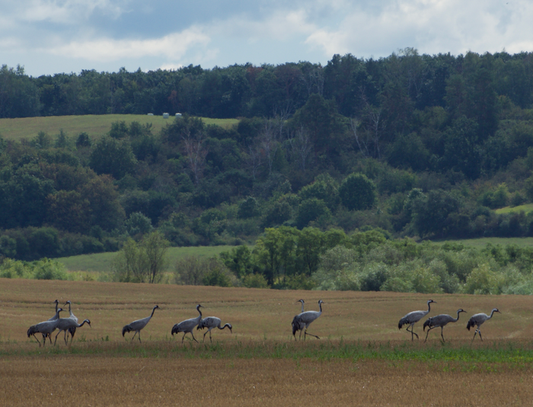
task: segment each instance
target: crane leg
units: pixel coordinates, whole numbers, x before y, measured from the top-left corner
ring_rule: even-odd
[[[57,339],[58,335],[62,332],[60,330],[58,333],[59,334],[56,334],[54,342],[54,347],[56,344]]]
[[[424,344],[427,340],[429,333],[430,332],[432,328],[429,328],[426,335],[424,342]]]
[[[441,333],[442,341],[445,342],[445,340],[443,334],[443,327],[441,327]]]
[[[203,342],[205,342],[205,337],[208,332],[210,332],[209,329],[208,331],[204,333],[203,338]]]
[[[414,340],[414,336],[416,336],[418,340],[419,338],[419,337],[416,333],[415,334],[413,330],[414,326],[410,324],[411,330],[409,330],[409,325],[406,329],[406,331],[410,332],[412,335],[412,340]]]
[[[34,337],[37,341],[39,345],[39,347],[41,347],[41,343],[40,342],[36,336],[37,335],[33,334],[31,335],[34,336]],[[43,338],[46,339],[46,337]]]
[[[304,333],[304,339],[305,341],[305,337],[308,335],[312,336],[318,339],[321,339],[317,336],[309,333],[308,334],[306,330]]]
[[[191,330],[191,334],[192,336],[194,341],[198,343],[199,343],[194,336],[192,331]]]
[[[478,331],[481,341],[483,341],[481,333],[479,329],[478,330]]]

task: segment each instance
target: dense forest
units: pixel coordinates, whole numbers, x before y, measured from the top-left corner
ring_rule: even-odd
[[[533,214],[520,211],[498,214],[495,209],[533,202],[533,53],[510,54],[420,55],[413,49],[404,49],[383,59],[365,59],[336,55],[324,66],[307,62],[254,66],[249,64],[209,69],[193,66],[167,71],[100,73],[93,71],[37,77],[26,76],[22,67],[0,69],[0,118],[121,113],[183,113],[155,135],[150,125],[118,121],[99,139],[84,134],[30,134],[19,143],[0,137],[0,256],[25,260],[118,250],[129,237],[138,240],[156,229],[175,246],[255,243],[259,236],[264,240],[268,230],[282,226],[294,231],[342,232],[348,236],[374,229],[388,238],[440,239],[491,236],[533,236]],[[234,127],[206,126],[199,117],[240,118]],[[274,276],[265,277],[273,285]]]

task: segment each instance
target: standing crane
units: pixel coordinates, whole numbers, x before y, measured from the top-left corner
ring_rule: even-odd
[[[69,304],[69,313],[70,313],[69,317],[59,319],[57,327],[59,331],[55,336],[54,345],[56,344],[57,338],[61,332],[64,332],[64,341],[68,346],[68,338],[67,334],[70,333],[71,337],[71,343],[77,327],[76,324],[78,323],[78,319],[73,313],[71,309],[71,301],[66,301],[65,305]]]
[[[221,319],[217,317],[211,316],[212,317],[207,317],[201,320],[197,326],[197,330],[208,328],[208,331],[204,333],[203,338],[204,342],[205,341],[205,337],[208,332],[210,336],[210,341],[212,342],[211,334],[211,330],[215,328],[217,328],[223,331],[227,326],[232,334],[232,325],[228,323],[221,327]]]
[[[479,334],[481,341],[483,341],[482,336],[480,331],[480,327],[483,323],[492,318],[492,317],[495,312],[502,313],[496,308],[494,308],[489,316],[483,313],[479,313],[472,316],[469,320],[467,324],[467,328],[469,331],[471,327],[477,326],[472,341],[472,343],[475,338],[476,334],[480,333]]]
[[[193,334],[193,329],[201,322],[202,316],[200,309],[202,307],[199,303],[196,308],[199,313],[198,317],[185,320],[174,325],[171,331],[171,335],[177,334],[181,332],[184,332],[182,339],[182,344],[186,333],[191,333],[194,341],[199,342],[195,338]]]
[[[321,300],[318,301],[320,311],[309,311],[303,312],[294,317],[292,322],[293,332],[294,338],[296,331],[300,330],[304,330],[304,341],[307,335],[311,335],[318,339],[320,339],[318,336],[308,333],[307,330],[310,324],[319,317],[321,316],[322,312],[322,304],[325,303]],[[303,307],[303,299],[302,301],[302,309]]]
[[[133,334],[132,340],[132,342],[134,338],[138,333],[138,338],[140,343],[142,343],[140,335],[140,331],[146,326],[154,314],[155,310],[160,308],[157,304],[153,308],[151,315],[145,318],[137,320],[134,321],[129,324],[125,325],[122,330],[122,336],[124,337],[127,332],[135,331],[134,336]]]
[[[414,336],[417,336],[417,340],[419,337],[413,330],[414,324],[417,322],[430,312],[430,304],[435,302],[431,299],[427,302],[428,308],[427,312],[422,310],[410,312],[403,317],[399,321],[398,328],[401,329],[404,325],[408,325],[405,331],[411,332],[412,336],[412,340],[414,340]],[[411,330],[408,328],[411,327]]]
[[[36,336],[37,333],[41,333],[43,336],[43,347],[46,342],[46,337],[49,337],[51,345],[51,334],[56,328],[59,322],[59,315],[63,308],[59,308],[56,313],[55,319],[44,321],[37,324],[29,327],[27,334],[28,338],[33,335],[39,344],[39,348],[41,345]]]
[[[301,340],[301,335],[305,325],[298,320],[300,314],[304,313],[304,305],[305,303],[303,299],[300,299],[296,302],[301,302],[301,313],[297,315],[295,315],[291,323],[294,340],[295,339],[295,332],[300,331],[299,339],[300,338]]]
[[[57,299],[53,302],[55,303],[55,315],[48,320],[49,321],[53,321],[58,319],[59,318],[59,314],[58,313],[57,314],[59,301]],[[45,341],[47,336],[50,337],[50,344],[51,342],[51,335],[49,334],[42,334],[43,340],[44,341]]]
[[[445,342],[443,335],[443,329],[448,323],[453,322],[457,322],[459,318],[460,312],[467,312],[462,309],[457,309],[457,318],[454,318],[447,314],[442,314],[429,318],[424,322],[423,327],[424,332],[427,326],[429,328],[427,332],[426,337],[424,342],[426,342],[430,331],[435,328],[440,327],[441,329],[441,333],[442,341]]]
[[[71,309],[71,302],[69,299],[65,304],[65,305],[68,304],[69,306],[69,314],[70,314],[69,318],[73,319],[76,322],[78,322],[78,318],[74,315]],[[72,327],[68,329],[69,334],[70,332],[71,338],[71,343],[76,332],[76,327]],[[66,337],[66,333],[65,331],[65,335]]]

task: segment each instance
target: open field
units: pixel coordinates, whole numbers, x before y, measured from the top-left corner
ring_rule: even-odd
[[[434,243],[440,244],[444,244],[448,242],[453,243],[458,243],[462,244],[467,247],[484,248],[488,244],[504,246],[507,245],[516,245],[522,247],[533,246],[533,237],[515,238],[486,237],[485,238],[465,239],[448,240],[440,241],[434,241]]]
[[[127,115],[111,114],[109,115],[58,116],[46,117],[38,117],[5,119],[0,119],[0,134],[4,139],[11,140],[31,139],[37,136],[38,132],[42,131],[51,136],[58,135],[61,129],[69,136],[76,136],[82,132],[86,132],[92,138],[98,138],[107,133],[111,128],[111,123],[119,121],[124,121],[129,125],[131,122],[136,121],[143,125],[148,123],[152,123],[152,134],[158,134],[163,127],[175,120],[172,116],[168,119],[164,119],[162,116],[134,115]],[[224,127],[229,127],[239,122],[237,119],[221,119],[201,118],[206,125],[215,124]]]
[[[288,291],[190,286],[1,279],[0,285],[0,398],[10,406],[34,405],[127,406],[162,406],[189,405],[232,406],[353,405],[374,406],[387,405],[410,406],[430,405],[449,406],[528,405],[533,397],[533,331],[532,298],[525,296],[430,295],[435,302],[431,314],[452,313],[460,306],[468,311],[457,324],[451,324],[444,329],[446,344],[439,342],[440,329],[432,331],[427,342],[410,340],[410,334],[397,329],[398,319],[410,310],[425,308],[428,295],[399,293]],[[28,326],[53,316],[53,301],[57,297],[62,302],[72,299],[74,312],[80,319],[89,318],[93,328],[85,326],[78,331],[72,346],[66,347],[60,335],[57,346],[41,348],[25,336]],[[201,330],[194,333],[200,344],[169,335],[175,322],[197,316],[195,306],[198,302],[205,306],[204,315],[216,315],[233,324],[233,335],[227,330],[213,332],[213,344],[201,343]],[[306,299],[306,309],[317,309],[317,299],[324,299],[323,314],[308,330],[322,338],[296,342],[291,337],[290,320],[300,309],[299,298]],[[465,329],[466,321],[473,313],[490,311],[494,306],[503,311],[481,327],[485,340],[471,343],[472,333]],[[161,306],[142,333],[142,343],[122,338],[121,329],[124,324],[149,315],[154,304]],[[415,326],[415,332],[423,334],[420,323]],[[440,389],[447,389],[443,395],[434,395]]]
[[[526,214],[532,211],[533,211],[533,204],[529,203],[531,204],[526,204],[512,207],[508,206],[509,207],[500,208],[495,210],[495,213],[499,214],[508,213],[520,212],[522,211],[526,213]]]
[[[112,262],[117,254],[116,252],[108,252],[104,253],[99,253],[66,257],[55,259],[64,264],[68,272],[82,271],[85,272],[107,272],[111,271]],[[167,258],[169,262],[170,271],[174,271],[174,266],[177,261],[186,257],[193,256],[201,258],[208,258],[216,256],[222,252],[231,250],[234,246],[200,246],[198,247],[170,247],[167,251]]]

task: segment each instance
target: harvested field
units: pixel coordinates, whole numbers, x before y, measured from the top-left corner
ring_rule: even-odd
[[[54,406],[59,404],[85,406],[250,405],[273,406],[312,405],[411,406],[500,405],[529,405],[533,395],[533,355],[531,297],[514,296],[423,295],[417,294],[258,290],[254,289],[58,281],[12,280],[2,279],[0,285],[0,406]],[[53,316],[53,301],[56,297],[62,303],[71,299],[75,315],[81,320],[89,317],[93,326],[79,329],[71,346],[66,347],[61,335],[56,346],[39,347],[35,340],[25,337],[28,326]],[[469,312],[443,330],[447,343],[440,343],[440,329],[433,330],[427,343],[410,340],[410,334],[397,329],[398,319],[410,310],[424,309],[428,296],[436,301],[430,315],[441,313],[453,314],[460,306]],[[170,328],[177,322],[197,315],[195,306],[198,302],[204,306],[204,316],[215,315],[234,326],[233,335],[227,330],[213,332],[213,343],[196,343],[170,336]],[[294,342],[290,330],[290,320],[300,309],[299,298],[306,299],[306,309],[317,309],[317,299],[324,299],[324,313],[308,330],[322,338]],[[470,342],[473,334],[465,329],[467,318],[476,312],[489,312],[495,306],[502,311],[481,327],[485,341]],[[124,324],[149,315],[154,304],[161,306],[142,333],[143,343],[122,338],[121,329]],[[422,335],[422,323],[417,323],[414,331]],[[201,342],[201,330],[194,333]]]

